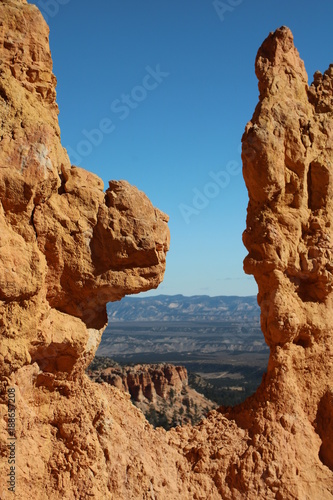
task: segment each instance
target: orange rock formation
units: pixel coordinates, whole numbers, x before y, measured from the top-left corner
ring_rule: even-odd
[[[136,365],[133,367],[110,367],[105,369],[100,372],[99,377],[104,381],[114,386],[123,391],[130,393],[132,398],[136,401],[140,401],[144,399],[151,401],[155,400],[157,395],[166,400],[170,397],[170,390],[180,393],[183,387],[188,385],[188,376],[186,368],[182,366],[176,366],[168,364],[159,364],[157,365],[151,364],[149,365]]]
[[[271,352],[267,374],[256,394],[238,407],[211,412],[210,416],[196,427],[187,426],[167,432],[152,428],[124,394],[114,387],[92,383],[83,372],[96,351],[105,322],[105,303],[156,286],[163,276],[169,239],[165,215],[154,208],[143,194],[125,182],[112,182],[104,194],[101,179],[81,169],[71,166],[65,150],[61,147],[47,26],[37,8],[23,0],[0,0],[1,49],[0,66],[0,332],[1,403],[0,408],[0,498],[6,500],[14,496],[8,489],[8,387],[15,390],[15,490],[17,499],[160,499],[296,499],[333,499],[333,425],[332,256],[332,65],[324,75],[316,73],[314,83],[308,88],[306,74],[289,30],[283,27],[268,37],[257,54],[256,66],[260,92],[260,100],[243,138],[244,174],[250,198],[244,242],[249,251],[244,267],[258,281],[263,331]]]
[[[166,429],[191,423],[195,424],[202,420],[211,410],[219,406],[188,385],[188,372],[185,367],[165,363],[121,366],[108,358],[102,358],[96,357],[86,372],[92,380],[100,383],[104,382],[113,386],[121,391],[129,393],[133,404],[143,412],[149,422],[155,427],[162,427]]]

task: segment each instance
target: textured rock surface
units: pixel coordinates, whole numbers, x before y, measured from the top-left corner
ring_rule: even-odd
[[[176,366],[168,364],[162,364],[158,365],[136,365],[132,367],[117,368],[111,367],[102,370],[100,374],[101,379],[106,382],[117,387],[122,390],[130,393],[132,398],[136,401],[140,401],[144,399],[151,401],[155,400],[157,395],[166,400],[170,397],[170,390],[180,393],[183,388],[188,385],[188,377],[186,368],[181,366]]]
[[[13,369],[31,362],[37,362],[41,370],[71,373],[81,360],[84,364],[93,355],[103,328],[107,321],[105,304],[109,301],[118,300],[128,293],[137,293],[157,286],[162,279],[165,267],[165,256],[169,242],[166,216],[153,207],[145,195],[124,181],[112,182],[104,194],[102,181],[96,176],[77,167],[71,167],[66,151],[61,147],[55,99],[55,78],[52,73],[52,62],[48,44],[48,28],[36,7],[22,2],[0,2],[2,29],[0,100],[1,119],[0,182],[1,211],[0,297],[3,306],[0,325],[7,333],[0,349],[0,363],[7,374]]]
[[[261,99],[243,137],[244,174],[250,197],[244,242],[249,251],[244,267],[258,281],[263,333],[271,350],[268,372],[256,394],[237,408],[214,411],[199,426],[179,428],[168,433],[153,429],[123,393],[113,387],[92,383],[83,372],[97,348],[105,320],[105,302],[158,285],[163,275],[168,239],[166,217],[153,207],[145,196],[124,182],[112,182],[105,194],[99,178],[71,165],[60,141],[51,58],[48,45],[48,29],[37,8],[21,0],[0,0],[1,39],[0,92],[1,141],[0,146],[0,366],[2,383],[16,388],[17,421],[16,496],[21,499],[181,499],[333,499],[333,438],[332,245],[332,67],[323,75],[317,73],[310,89],[307,85],[307,77],[289,30],[283,27],[269,36],[259,51],[256,64]],[[7,488],[7,394],[1,390],[0,498],[13,498]]]
[[[222,498],[309,499],[333,499],[332,434],[333,397],[332,280],[333,236],[332,232],[333,156],[333,65],[322,75],[317,71],[312,85],[308,87],[306,73],[288,28],[283,27],[269,35],[259,50],[256,60],[256,72],[259,82],[259,102],[243,137],[243,172],[249,195],[247,226],[242,239],[249,252],[244,262],[244,271],[254,275],[259,287],[258,301],[261,308],[261,326],[271,353],[267,372],[257,393],[239,406],[232,409],[220,409],[221,419],[217,421],[214,413],[197,428],[169,432],[172,442],[184,450],[189,442],[195,443],[190,456],[194,469],[212,477]],[[235,425],[232,438],[226,432]]]

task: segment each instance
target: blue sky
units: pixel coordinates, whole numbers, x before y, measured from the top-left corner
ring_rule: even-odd
[[[333,2],[329,0],[312,1],[308,0],[228,0],[219,2],[199,0],[37,0],[32,2],[38,6],[48,21],[51,31],[50,39],[55,73],[58,79],[57,92],[63,145],[68,149],[72,163],[79,165],[99,175],[107,188],[109,179],[126,179],[146,193],[154,204],[170,216],[171,248],[167,258],[167,269],[164,281],[154,294],[252,295],[258,293],[254,278],[244,275],[242,262],[246,254],[241,238],[246,219],[247,193],[241,172],[240,142],[246,123],[251,119],[258,97],[257,81],[254,72],[254,61],[258,48],[269,33],[284,24],[293,31],[295,43],[306,66],[310,83],[315,70],[325,71],[333,60],[332,41]]]

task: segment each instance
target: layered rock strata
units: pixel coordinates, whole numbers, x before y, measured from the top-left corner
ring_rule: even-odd
[[[111,367],[102,370],[99,375],[100,379],[112,385],[125,392],[130,393],[132,399],[139,402],[145,399],[149,401],[155,401],[157,396],[165,399],[170,399],[170,392],[177,393],[181,393],[182,389],[188,385],[188,376],[186,368],[181,366],[176,366],[168,364],[160,364],[158,365],[136,365],[132,367],[117,368]]]
[[[166,429],[190,423],[194,424],[199,422],[211,410],[219,406],[189,386],[186,367],[164,363],[158,364],[144,364],[121,366],[111,360],[111,366],[107,365],[109,359],[96,357],[91,365],[87,368],[87,373],[92,380],[100,383],[104,382],[118,388],[119,390],[130,394],[132,403],[143,412],[149,422],[155,427],[161,426]]]
[[[16,497],[22,499],[164,499],[333,499],[333,486],[332,217],[332,94],[333,66],[323,74],[317,73],[310,88],[304,66],[294,46],[291,32],[284,27],[269,35],[257,54],[256,65],[260,94],[259,103],[243,137],[244,176],[249,192],[248,216],[244,242],[250,254],[245,260],[245,272],[253,273],[258,283],[263,333],[271,351],[267,373],[257,393],[237,408],[214,411],[196,427],[187,426],[167,432],[153,429],[125,395],[114,387],[92,383],[83,372],[96,351],[105,322],[105,302],[157,286],[163,275],[169,239],[165,215],[154,208],[143,194],[125,182],[111,182],[106,193],[98,177],[72,165],[61,145],[47,27],[37,8],[23,0],[0,0],[0,122],[0,363],[2,390],[0,404],[0,498],[13,498],[8,488],[8,387],[15,390],[16,420]]]

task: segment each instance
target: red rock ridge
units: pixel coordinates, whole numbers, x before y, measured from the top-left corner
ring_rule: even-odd
[[[119,368],[111,367],[102,370],[99,376],[104,381],[112,385],[125,392],[129,392],[135,401],[141,401],[145,399],[152,401],[156,400],[156,395],[164,399],[169,399],[171,389],[179,394],[183,387],[188,385],[188,376],[186,368],[182,366],[178,366],[163,364],[158,365],[136,365],[132,367]]]

